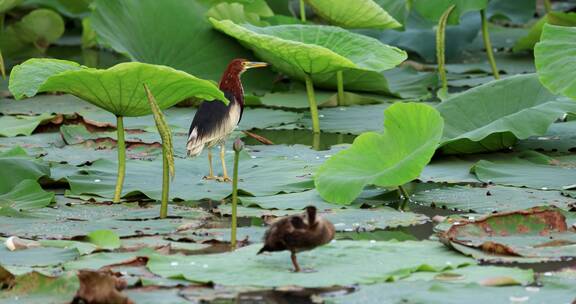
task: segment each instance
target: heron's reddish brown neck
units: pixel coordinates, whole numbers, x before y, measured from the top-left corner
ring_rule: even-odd
[[[222,77],[219,86],[220,90],[228,94],[232,94],[237,102],[242,106],[244,105],[243,98],[244,93],[242,84],[240,78],[241,73],[234,70],[228,68]]]

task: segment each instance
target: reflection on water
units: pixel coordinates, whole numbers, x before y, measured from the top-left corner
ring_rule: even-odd
[[[270,140],[275,144],[285,144],[289,145],[298,144],[311,146],[316,150],[329,150],[331,146],[341,144],[351,144],[356,136],[348,134],[326,133],[315,134],[310,130],[253,130],[249,132],[265,137]],[[248,145],[261,145],[260,142],[250,137],[246,137],[244,142]]]

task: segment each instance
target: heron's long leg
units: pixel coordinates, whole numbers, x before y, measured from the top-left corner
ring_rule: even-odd
[[[214,175],[212,161],[212,148],[208,148],[208,152],[209,170],[209,175],[204,177],[205,179],[210,180],[217,178]]]
[[[220,155],[223,172],[222,180],[225,181],[231,181],[230,177],[228,175],[225,160],[225,145],[223,142],[221,145]]]
[[[294,271],[296,272],[300,272],[300,268],[297,260],[296,253],[297,252],[293,251],[291,253],[291,259],[294,266]]]

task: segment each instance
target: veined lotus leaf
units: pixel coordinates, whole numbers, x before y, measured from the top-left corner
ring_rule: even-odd
[[[63,92],[71,94],[83,99],[118,116],[140,116],[152,114],[143,86],[145,82],[157,98],[160,108],[167,108],[187,98],[195,97],[207,100],[226,100],[222,92],[210,81],[200,79],[181,71],[169,67],[136,62],[121,63],[105,70],[84,67],[72,62],[52,59],[31,59],[14,67],[11,74],[9,87],[14,96],[19,99],[33,96],[39,92]]]
[[[412,3],[412,8],[427,19],[434,21],[438,21],[442,15],[450,6],[455,5],[455,7],[448,19],[448,24],[458,24],[461,16],[465,13],[471,11],[477,11],[487,8],[488,0],[436,0],[432,1],[428,0],[414,0]]]
[[[45,123],[49,122],[57,116],[51,114],[45,113],[42,114],[37,116],[27,116],[23,115],[11,116],[0,116],[0,136],[11,137],[22,135],[31,135],[38,126]]]
[[[468,250],[460,250],[468,247],[483,254],[482,255],[471,253],[475,257],[481,257],[482,260],[503,261],[532,262],[536,260],[546,261],[559,260],[566,258],[572,258],[576,256],[576,232],[570,229],[566,215],[568,213],[553,207],[535,207],[530,209],[493,214],[479,219],[471,220],[459,220],[447,230],[440,233],[440,237],[444,243],[454,245],[455,249],[467,254],[473,252]]]
[[[335,2],[331,0],[305,0],[314,10],[318,15],[332,24],[346,28],[376,28],[385,29],[402,27],[402,25],[390,15],[379,5],[372,0],[339,1]]]
[[[317,287],[338,285],[343,286],[359,283],[371,283],[391,281],[408,276],[412,273],[422,271],[436,272],[472,264],[472,259],[456,254],[445,248],[439,242],[425,241],[416,242],[412,241],[396,242],[344,241],[340,240],[311,251],[300,253],[298,257],[301,266],[313,268],[316,272],[306,273],[296,273],[289,270],[291,266],[288,252],[277,253],[266,255],[255,255],[263,244],[257,244],[241,248],[231,252],[206,255],[174,256],[151,255],[147,266],[149,270],[158,275],[165,277],[173,277],[182,276],[188,280],[196,282],[211,282],[224,285],[275,286],[295,285],[309,287]],[[226,271],[234,268],[234,272]]]
[[[215,28],[241,41],[261,58],[270,63],[279,70],[293,77],[303,79],[305,74],[312,74],[331,73],[346,69],[356,69],[368,71],[381,71],[393,68],[407,58],[406,53],[400,49],[383,44],[372,38],[352,33],[338,27],[314,25],[284,25],[265,27],[265,28],[248,25],[241,26],[227,20],[219,21],[212,18],[210,20]]]
[[[544,86],[552,92],[562,94],[571,98],[576,98],[576,86],[573,81],[574,70],[576,67],[576,27],[565,27],[546,24],[544,26],[540,42],[536,44],[534,50],[535,62],[538,75],[540,80]]]
[[[215,31],[207,20],[205,15],[211,4],[219,3],[224,1],[201,0],[188,1],[176,0],[127,0],[119,1],[97,0],[93,3],[94,9],[91,19],[91,25],[98,35],[99,41],[120,53],[125,54],[133,60],[147,63],[165,65],[184,71],[202,78],[218,81],[231,60],[235,58],[249,58],[253,55],[234,41]],[[269,89],[274,78],[269,69],[258,69],[245,74],[243,78],[246,94],[257,88]],[[255,12],[262,16],[273,12],[266,13],[266,8],[258,1],[243,0],[226,2],[239,2],[244,5],[245,11],[251,13]],[[161,100],[156,91],[152,90],[155,96]]]
[[[560,100],[541,85],[535,74],[513,76],[505,79],[493,81],[462,93],[448,99],[436,107],[444,119],[445,126],[442,144],[443,151],[447,153],[472,153],[486,151],[493,151],[508,148],[514,144],[518,139],[524,139],[536,135],[543,135],[551,124],[565,113],[576,111],[576,103],[569,100]]]
[[[358,196],[366,185],[371,184],[383,187],[396,187],[416,179],[432,157],[439,143],[444,123],[439,113],[432,107],[424,104],[412,103],[398,103],[391,106],[384,111],[384,133],[367,132],[357,137],[351,147],[336,154],[330,158],[320,167],[315,176],[315,184],[318,191],[323,198],[330,202],[342,204],[349,204]]]

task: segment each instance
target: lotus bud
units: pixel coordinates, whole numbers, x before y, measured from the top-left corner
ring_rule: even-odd
[[[244,144],[242,140],[238,138],[239,139],[236,139],[233,145],[233,148],[235,152],[239,152],[244,148]]]

